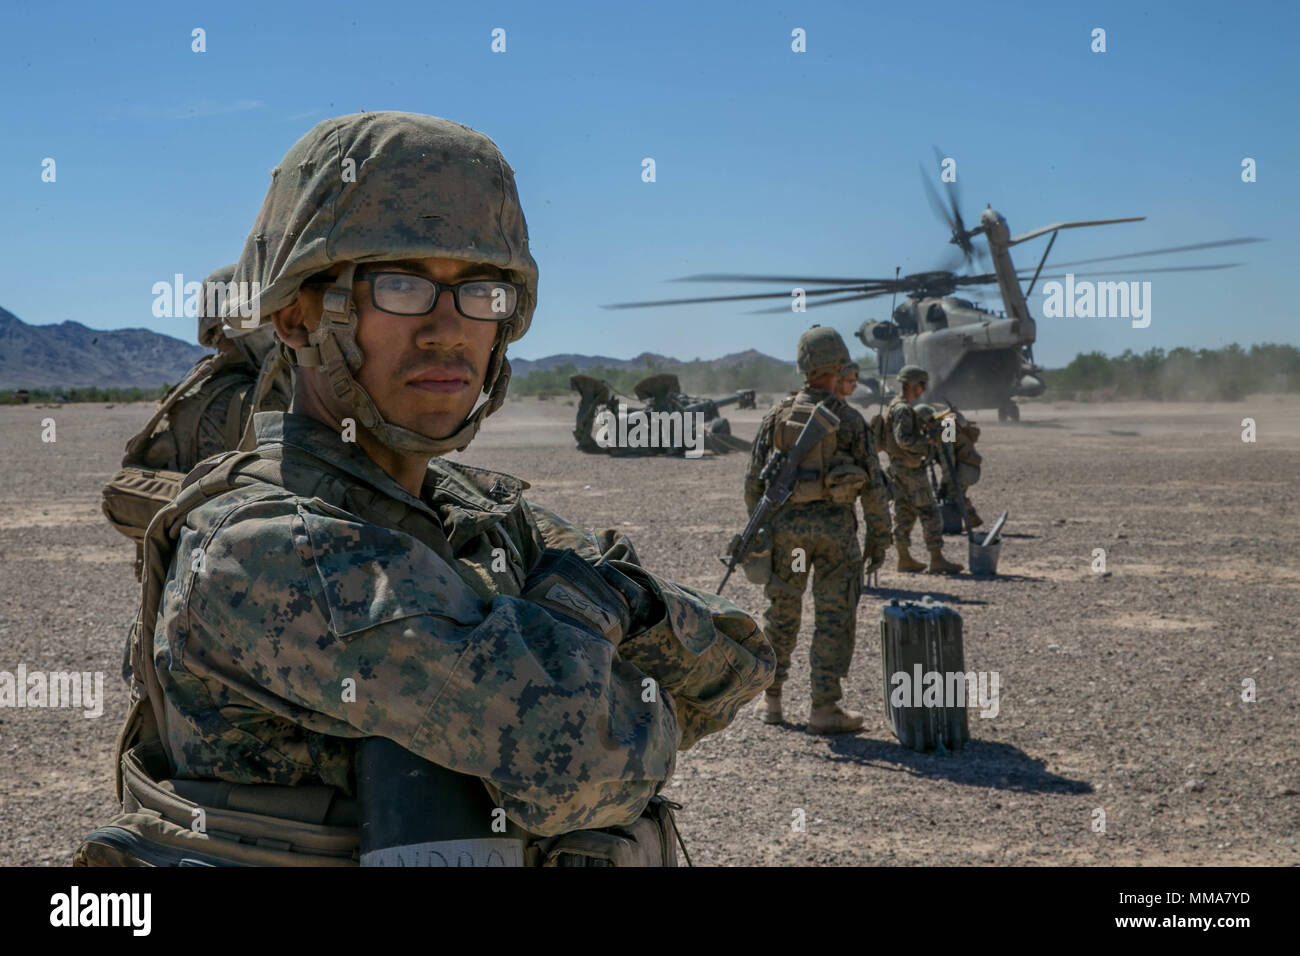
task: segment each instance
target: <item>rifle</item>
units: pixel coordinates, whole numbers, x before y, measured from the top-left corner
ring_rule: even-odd
[[[719,559],[728,567],[716,592],[719,596],[736,566],[748,556],[758,531],[775,512],[786,503],[792,494],[800,463],[823,438],[838,429],[841,420],[822,404],[818,404],[788,452],[773,450],[759,475],[759,481],[765,483],[765,490],[730,554]]]
[[[940,437],[938,441],[938,455],[943,469],[946,473],[948,482],[959,511],[963,526],[969,538],[973,531],[970,526],[965,504],[965,497],[961,485],[957,482],[955,466],[952,457],[952,451],[948,444]]]

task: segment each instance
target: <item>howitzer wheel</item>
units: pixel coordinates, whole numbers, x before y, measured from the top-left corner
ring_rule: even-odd
[[[1011,403],[998,409],[998,418],[1001,423],[1006,421],[1017,422],[1021,419],[1018,405],[1014,403]]]

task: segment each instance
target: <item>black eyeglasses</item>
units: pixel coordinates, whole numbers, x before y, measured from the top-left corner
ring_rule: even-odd
[[[503,321],[513,317],[519,304],[520,286],[503,280],[470,280],[457,283],[442,283],[412,273],[378,271],[359,273],[353,278],[370,283],[370,300],[375,308],[391,314],[410,316],[425,315],[432,311],[442,291],[451,291],[458,311],[463,317],[484,321]]]

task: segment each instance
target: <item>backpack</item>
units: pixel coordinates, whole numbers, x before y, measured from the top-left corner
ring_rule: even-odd
[[[121,467],[102,488],[101,509],[113,528],[136,543],[135,576],[140,581],[143,569],[143,544],[148,526],[156,514],[179,493],[184,475],[197,464],[199,422],[213,403],[231,390],[238,390],[229,402],[222,430],[228,450],[251,447],[251,417],[268,393],[280,369],[277,351],[270,353],[255,383],[251,383],[239,352],[210,355],[200,360],[180,383],[168,392],[147,424],[127,444]],[[175,407],[176,411],[167,428],[158,433],[158,425]],[[145,459],[164,462],[167,467],[151,467]],[[249,407],[246,423],[243,417],[243,408]],[[250,391],[254,395],[250,406],[248,399]]]

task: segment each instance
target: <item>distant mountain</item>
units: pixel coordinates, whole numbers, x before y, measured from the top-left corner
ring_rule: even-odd
[[[95,330],[75,322],[37,326],[26,324],[8,311],[0,307],[0,389],[52,387],[130,387],[153,388],[165,382],[175,384],[207,350],[195,345],[145,329]],[[549,371],[568,364],[583,372],[594,367],[633,371],[654,367],[687,365],[692,363],[656,353],[644,352],[630,359],[568,353],[548,356],[534,360],[510,358],[515,377],[521,378],[534,371]],[[715,359],[691,360],[717,370],[757,360],[793,365],[752,349]]]
[[[522,377],[534,371],[549,371],[564,365],[574,365],[580,372],[595,367],[632,371],[658,366],[673,366],[690,364],[679,359],[655,353],[644,352],[632,358],[624,360],[605,356],[592,356],[577,354],[558,354],[534,360],[510,358],[515,377]],[[713,368],[723,368],[758,360],[790,365],[795,363],[773,358],[752,348],[743,352],[733,353],[717,359],[692,361],[701,362]]]
[[[34,326],[23,322],[6,310],[0,307],[0,389],[51,387],[126,387],[155,388],[165,382],[175,384],[207,350],[174,338],[143,329],[98,330],[70,321],[55,325]]]

